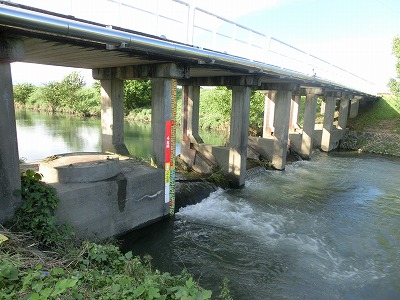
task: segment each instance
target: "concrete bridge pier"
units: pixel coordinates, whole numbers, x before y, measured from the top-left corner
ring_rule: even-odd
[[[152,154],[153,162],[158,166],[156,167],[165,169],[166,127],[166,122],[171,120],[172,80],[173,79],[167,78],[152,78],[152,116],[151,121],[152,143]]]
[[[350,100],[352,97],[351,95],[345,94],[344,94],[340,100],[339,108],[338,123],[338,129],[342,130],[342,137],[344,134],[345,129],[346,131],[347,120],[348,120],[350,104]]]
[[[249,146],[263,158],[268,159],[277,170],[283,170],[285,169],[288,144],[290,117],[290,110],[293,91],[297,91],[297,85],[289,84],[277,84],[268,86],[275,89],[269,89],[266,94],[265,101],[263,136],[262,138],[250,137],[249,140]]]
[[[101,79],[101,117],[102,139],[102,152],[110,152],[123,155],[129,155],[129,152],[124,142],[124,97],[123,80],[111,77],[110,79]]]
[[[234,86],[232,89],[232,106],[230,130],[229,155],[229,164],[223,166],[223,171],[228,174],[228,177],[233,181],[234,185],[239,187],[243,186],[245,182],[246,168],[248,138],[249,116],[251,91],[250,87],[244,86]]]
[[[232,106],[230,128],[230,138],[228,147],[208,145],[204,144],[198,133],[199,113],[199,106],[200,86],[184,86],[183,99],[183,130],[181,152],[181,157],[190,167],[199,172],[204,174],[211,173],[217,165],[230,181],[233,187],[242,187],[245,182],[247,150],[251,88],[245,85],[239,85],[237,86],[232,86]]]
[[[313,147],[314,132],[315,124],[317,103],[318,95],[322,94],[322,90],[313,88],[305,88],[306,99],[304,111],[304,119],[302,131],[300,131],[297,133],[289,133],[290,140],[290,144],[294,151],[300,155],[304,159],[309,159],[311,155]]]
[[[340,141],[343,137],[345,133],[346,127],[349,111],[349,102],[353,95],[337,92],[327,92],[325,99],[325,111],[323,124],[322,129],[322,133],[320,129],[316,135],[315,140],[320,147],[322,151],[328,152],[338,148]],[[338,116],[338,120],[337,125],[338,126],[334,125],[335,114],[338,100],[339,100]]]
[[[12,218],[15,210],[21,204],[21,198],[14,195],[14,191],[21,189],[18,146],[16,127],[13,92],[12,76],[10,62],[15,61],[22,60],[24,55],[24,50],[22,41],[11,39],[0,38],[0,224]]]
[[[359,104],[362,99],[362,97],[360,96],[354,96],[351,100],[350,102],[349,117],[350,118],[352,119],[357,117],[358,116]]]
[[[199,134],[199,116],[200,94],[200,85],[183,85],[182,126],[182,131],[181,150],[180,157],[188,166],[197,172],[203,174],[208,174],[212,173],[216,163],[215,159],[210,151],[205,146],[203,141]]]
[[[293,93],[293,95],[291,101],[290,111],[289,128],[289,132],[294,132],[300,128],[300,127],[298,124],[299,113],[300,103],[300,99],[301,97],[299,93]]]
[[[335,149],[334,139],[332,138],[334,125],[333,125],[336,106],[336,101],[337,97],[331,93],[328,93],[328,94],[325,99],[325,105],[324,118],[322,130],[322,134],[321,138],[320,147],[322,151],[328,152],[334,149]]]
[[[274,130],[274,125],[275,105],[276,91],[268,91],[264,92],[265,97],[264,106],[264,110],[263,131],[263,138],[268,138],[272,136],[273,136]]]

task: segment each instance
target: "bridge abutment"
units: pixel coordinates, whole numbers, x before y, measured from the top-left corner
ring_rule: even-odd
[[[22,59],[24,51],[22,42],[18,40],[8,39],[0,39],[0,224],[12,218],[15,210],[20,205],[21,201],[20,196],[15,196],[14,192],[21,189],[21,183],[19,165],[19,158],[14,103],[12,78],[10,62]]]

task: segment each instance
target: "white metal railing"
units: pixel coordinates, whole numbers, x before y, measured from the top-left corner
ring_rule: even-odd
[[[348,88],[371,94],[376,94],[375,86],[371,83],[358,76],[317,57],[277,39],[258,32],[234,22],[192,5],[183,0],[66,0],[62,1],[46,0],[13,0],[13,2],[76,17],[77,18],[132,30],[152,35],[165,37],[170,40],[233,55],[274,66],[341,85]]]

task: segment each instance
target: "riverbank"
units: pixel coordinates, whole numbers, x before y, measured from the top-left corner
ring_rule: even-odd
[[[349,129],[346,133],[339,147],[341,150],[354,150],[362,152],[396,156],[400,156],[400,101],[396,97],[389,95],[381,98],[377,101],[363,104],[360,105],[359,114],[356,119],[349,119],[348,124]]]
[[[340,149],[345,150],[356,150],[360,152],[388,155],[396,156],[400,156],[400,135],[393,133],[362,132],[354,131],[347,131],[343,139],[340,144]]]

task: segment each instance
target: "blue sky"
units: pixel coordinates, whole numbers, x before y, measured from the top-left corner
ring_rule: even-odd
[[[249,0],[243,1],[221,0],[189,0],[192,5],[196,5],[216,14],[263,33],[276,38],[317,56],[375,83],[379,91],[387,90],[385,86],[389,78],[395,76],[395,59],[391,54],[391,45],[393,37],[400,34],[400,1],[396,0]],[[49,72],[47,67],[13,65],[14,83],[32,81],[36,84],[45,83],[51,80],[59,80],[72,69],[52,68]],[[90,83],[90,70],[81,71]],[[51,78],[44,76],[46,74],[51,74]]]

